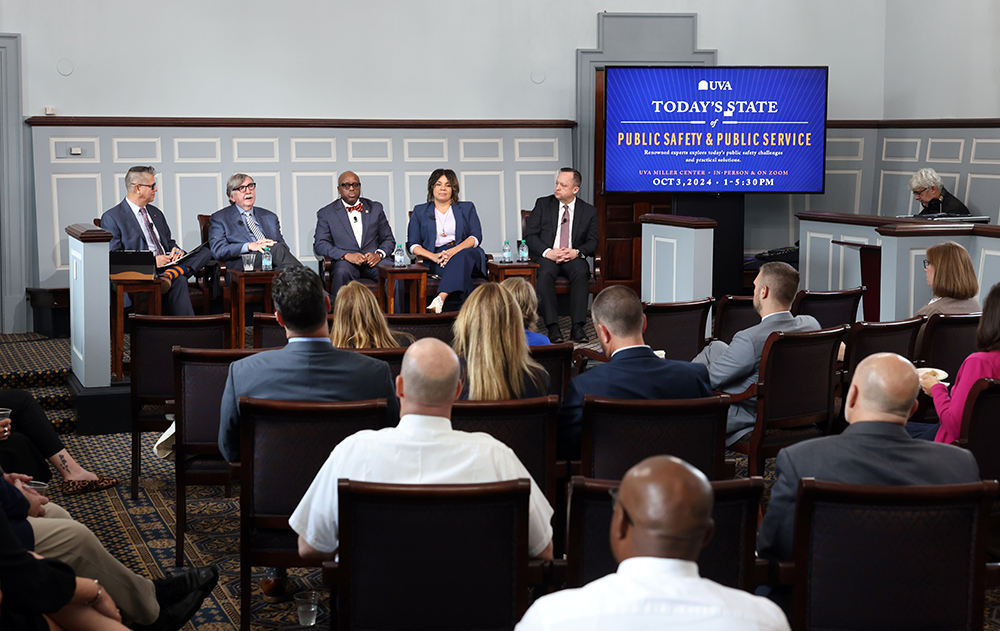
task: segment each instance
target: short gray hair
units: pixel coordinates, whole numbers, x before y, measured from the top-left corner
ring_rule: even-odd
[[[909,187],[912,192],[918,189],[924,189],[932,187],[936,187],[939,191],[943,191],[943,183],[941,178],[933,168],[923,168],[913,175],[909,181]]]
[[[234,190],[235,190],[242,185],[245,179],[249,178],[253,181],[252,177],[243,173],[234,173],[227,181],[227,198],[231,196]]]
[[[142,174],[147,174],[155,178],[156,171],[154,167],[150,166],[133,166],[128,171],[125,177],[126,193],[130,192],[135,184],[145,183],[139,181]]]

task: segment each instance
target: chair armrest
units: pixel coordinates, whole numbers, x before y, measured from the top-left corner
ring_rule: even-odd
[[[726,458],[724,461],[722,471],[720,471],[721,479],[734,479],[736,476],[736,459]]]
[[[539,559],[528,559],[527,582],[529,586],[543,586],[547,584],[547,576],[549,572],[549,567],[550,562]],[[324,563],[324,574],[326,570]]]
[[[553,591],[563,588],[567,581],[567,561],[564,559],[555,559],[548,563],[548,569],[547,582]]]
[[[240,462],[235,462],[233,463],[229,463],[229,468],[231,480],[232,479],[240,480],[241,465]]]
[[[985,587],[987,591],[995,589],[1000,586],[1000,563],[986,563],[985,582]]]
[[[747,389],[742,392],[734,394],[729,394],[731,403],[735,403],[749,399],[753,397],[757,396],[758,383],[752,383]],[[721,395],[725,393],[717,393]]]
[[[325,561],[322,565],[322,584],[327,587],[337,587],[339,580],[339,563],[335,561]]]
[[[572,362],[573,370],[578,374],[584,371],[590,360],[602,362],[608,361],[608,359],[603,353],[599,353],[588,349],[581,348],[574,351]]]
[[[754,585],[768,584],[769,574],[771,570],[771,562],[765,559],[755,558],[755,565],[753,569],[753,578],[752,578]]]
[[[176,414],[177,407],[176,400],[171,399],[164,402],[164,414]]]
[[[771,570],[769,574],[769,584],[786,585],[794,585],[795,566],[794,562],[788,561],[783,561],[773,562],[768,562]]]

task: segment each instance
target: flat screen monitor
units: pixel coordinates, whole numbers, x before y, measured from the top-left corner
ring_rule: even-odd
[[[820,193],[824,192],[825,143],[828,67],[684,67],[608,67],[605,76],[605,161],[603,189],[607,192],[760,193]]]

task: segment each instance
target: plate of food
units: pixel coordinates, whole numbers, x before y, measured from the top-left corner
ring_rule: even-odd
[[[942,381],[948,377],[948,373],[940,369],[932,368],[917,368],[918,377],[922,377],[925,375],[929,375],[935,378],[939,381]]]

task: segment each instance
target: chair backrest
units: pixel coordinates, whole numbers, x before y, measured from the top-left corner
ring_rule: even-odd
[[[453,340],[453,325],[458,312],[442,312],[444,313],[410,314],[386,314],[389,330],[408,333],[416,339],[427,337],[432,337],[442,340],[447,344],[451,345]]]
[[[174,346],[172,350],[174,370],[175,429],[175,454],[200,453],[219,454],[218,443],[220,419],[219,412],[230,363],[258,352],[252,349],[197,349]]]
[[[669,400],[623,400],[586,395],[583,399],[581,445],[581,472],[587,477],[599,479],[620,479],[629,468],[646,458],[655,455],[672,455],[680,458],[702,471],[710,479],[717,479],[723,475],[727,415],[730,402],[729,395],[697,399]]]
[[[399,348],[377,349],[345,349],[370,357],[384,361],[389,365],[392,379],[400,374],[403,357],[407,349],[404,346]]]
[[[735,334],[760,323],[761,319],[753,307],[753,300],[751,296],[741,296],[725,295],[719,300],[715,310],[713,330],[713,338],[727,343],[731,342]]]
[[[772,332],[766,341],[763,349],[758,384],[757,417],[764,430],[790,428],[816,424],[826,433],[832,420],[836,387],[841,380],[836,368],[840,344],[849,327],[843,325],[834,328],[802,333]]]
[[[672,303],[650,303],[643,306],[647,324],[643,336],[645,343],[655,350],[664,350],[666,358],[681,361],[690,361],[706,346],[706,326],[709,313],[715,301],[711,296],[700,300]]]
[[[101,218],[97,217],[99,218],[94,218],[93,221],[94,226],[101,228]]]
[[[954,315],[934,314],[929,317],[919,343],[922,365],[947,371],[953,380],[960,366],[969,355],[978,351],[976,343],[976,332],[979,324],[980,313]]]
[[[203,316],[160,316],[129,314],[131,344],[130,348],[131,366],[130,378],[133,404],[143,401],[167,400],[174,395],[174,383],[171,378],[174,346],[181,345],[187,348],[202,348],[217,349],[232,348],[230,314]]]
[[[809,315],[815,317],[822,328],[829,328],[845,324],[850,325],[857,321],[857,315],[859,304],[866,290],[864,286],[855,288],[836,291],[817,291],[803,290],[799,291],[794,300],[791,309],[792,315]]]
[[[795,517],[794,546],[795,572],[792,629],[983,629],[986,555],[990,506],[998,491],[997,481],[935,486],[904,486],[848,485],[805,479],[800,481]]]
[[[713,519],[715,523],[715,533],[709,544],[702,549],[698,562],[700,575],[726,586],[753,592],[755,588],[756,551],[755,547],[759,508],[765,485],[763,477],[755,476],[748,479],[721,480],[712,482],[715,498],[713,510]]]
[[[199,229],[202,243],[209,241],[209,233],[210,219],[211,215],[207,214],[198,214],[197,219],[199,223]]]
[[[979,379],[974,384],[967,397],[958,442],[973,453],[979,465],[980,475],[984,479],[1000,479],[1000,459],[996,457],[1000,449],[1000,379]]]
[[[717,481],[712,482],[715,498],[713,513],[716,530],[712,540],[702,551],[698,560],[700,575],[727,586],[752,591],[754,587],[755,545],[758,507],[764,488],[763,477],[754,477],[749,479]],[[580,476],[573,476],[570,481],[567,499],[568,507],[567,532],[567,587],[579,587],[615,571],[618,564],[611,551],[608,536],[614,503],[609,492],[619,487],[619,481],[590,479]]]
[[[520,213],[520,217],[521,237],[523,239],[526,232],[526,226],[527,220],[533,210],[521,209],[519,215]]]
[[[559,404],[559,398],[553,395],[538,398],[502,401],[458,401],[452,406],[452,429],[470,432],[485,432],[510,447],[551,503],[555,505],[556,481],[556,439]]]
[[[241,397],[239,402],[241,451],[241,532],[243,537],[251,537],[254,527],[288,529],[287,520],[333,449],[345,438],[363,429],[380,429],[387,426],[387,405],[385,399],[344,402],[299,402],[266,400]]]
[[[527,608],[528,505],[530,486],[526,479],[488,484],[454,485],[415,485],[381,484],[341,480],[338,484],[339,565],[338,572],[338,628],[342,630],[447,629],[512,629]]]
[[[252,339],[254,348],[273,348],[284,347],[287,343],[287,338],[285,330],[282,326],[278,324],[276,316],[272,313],[255,312],[253,315],[253,335]]]
[[[919,331],[925,320],[922,316],[893,322],[854,322],[847,337],[844,359],[845,382],[849,382],[859,362],[871,354],[882,352],[890,352],[898,354],[912,361],[916,359],[914,355]]]
[[[571,341],[566,343],[541,346],[530,346],[529,350],[531,357],[545,368],[549,376],[550,381],[549,388],[549,393],[563,398],[569,386],[572,370],[574,345]]]

